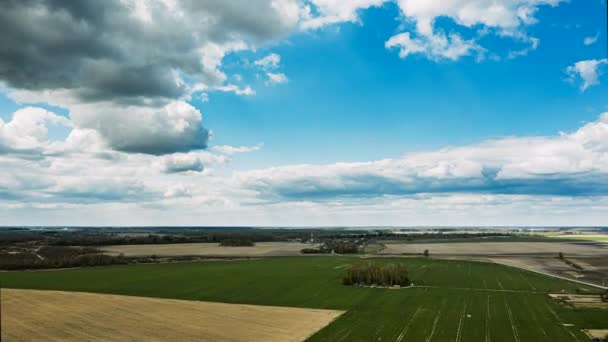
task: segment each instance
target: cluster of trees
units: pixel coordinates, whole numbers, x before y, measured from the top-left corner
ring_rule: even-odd
[[[368,262],[363,264],[355,265],[347,269],[346,273],[342,280],[343,285],[370,286],[408,286],[412,284],[405,264],[395,263]]]
[[[220,241],[220,246],[236,246],[234,247],[242,246],[240,247],[249,246],[254,246],[255,242],[251,239],[246,237],[236,237],[234,238],[227,238]]]
[[[116,264],[126,264],[129,260],[123,256],[113,256],[104,254],[94,248],[64,247],[50,246],[37,249],[26,248],[5,250],[7,249],[0,250],[0,269],[7,270],[54,268],[82,267],[107,265]]]
[[[328,254],[332,253],[341,254],[354,254],[362,252],[362,244],[357,240],[353,241],[349,240],[327,240],[322,245],[317,248],[306,248],[301,250],[302,253],[307,254]]]

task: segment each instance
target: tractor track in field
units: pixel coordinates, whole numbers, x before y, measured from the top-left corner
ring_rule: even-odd
[[[459,342],[461,341],[462,333],[462,328],[466,311],[467,304],[465,299],[465,302],[463,308],[462,313],[460,317],[457,331],[456,340],[454,341]]]
[[[399,335],[396,340],[396,342],[401,342],[405,336],[411,325],[415,319],[418,315],[422,307],[419,307],[415,312],[402,331]]]
[[[576,342],[580,342],[580,341],[572,331],[566,326],[565,326],[563,321],[557,314],[549,305],[550,304],[545,303],[545,305],[548,311],[554,316],[557,321],[573,338]]]
[[[440,319],[442,310],[444,309],[447,302],[447,299],[444,299],[440,310],[438,310],[436,317],[433,323],[432,329],[429,335],[425,341],[426,342],[430,342],[436,330],[437,325]]]
[[[490,306],[490,295],[487,296],[487,301],[486,320],[486,336],[485,341],[487,342],[491,342],[490,330],[489,325],[491,319]]]
[[[504,301],[507,311],[509,319],[513,333],[515,341],[518,342],[520,342],[520,340],[517,328],[514,320],[513,317],[511,309],[506,300],[506,297]]]
[[[514,293],[540,294],[545,294],[546,292],[537,291],[521,290],[496,289],[477,288],[457,287],[429,286],[431,285],[414,285],[412,286],[404,287],[401,289],[416,288],[426,288],[437,289],[460,290],[472,291],[489,292],[493,292]]]

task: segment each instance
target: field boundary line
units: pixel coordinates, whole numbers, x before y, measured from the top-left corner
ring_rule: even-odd
[[[408,322],[396,340],[396,342],[401,342],[409,329],[409,328],[419,313],[422,308],[423,307],[418,307],[414,314]]]

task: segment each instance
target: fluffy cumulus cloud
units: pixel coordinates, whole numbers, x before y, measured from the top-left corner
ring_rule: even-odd
[[[603,73],[602,68],[608,63],[608,59],[593,59],[591,60],[585,60],[577,62],[566,68],[567,80],[573,83],[580,82],[580,90],[583,92],[592,86],[600,84],[600,77]]]
[[[339,198],[358,198],[388,196],[397,196],[434,193],[477,193],[515,195],[608,196],[608,113],[602,115],[598,120],[582,127],[574,133],[553,137],[510,138],[488,141],[475,145],[443,149],[436,151],[410,154],[401,158],[359,163],[341,163],[326,165],[293,165],[248,172],[238,175],[245,186],[259,192],[260,196],[270,200],[323,200]]]
[[[71,118],[78,127],[93,129],[99,132],[111,147],[118,151],[131,152],[138,152],[150,154],[165,154],[175,152],[206,148],[208,139],[209,133],[202,125],[202,117],[200,112],[188,103],[181,101],[173,101],[160,108],[133,106],[128,106],[118,109],[114,106],[101,104],[93,105],[76,105]]]
[[[205,148],[208,137],[199,113],[183,101],[199,90],[232,92],[238,95],[250,95],[255,92],[248,86],[243,88],[227,83],[227,75],[221,70],[222,60],[228,53],[250,49],[276,41],[296,28],[302,12],[302,5],[295,0],[273,0],[256,2],[255,6],[243,1],[161,1],[113,0],[94,2],[33,0],[5,2],[0,15],[0,44],[4,47],[0,53],[0,81],[14,99],[25,103],[50,102],[68,109],[78,127],[96,129],[110,146],[122,151],[158,154]]]
[[[172,177],[179,177],[184,186],[194,186],[200,190],[202,186],[183,183],[183,173],[189,183],[198,183],[203,170],[213,177],[213,170],[229,162],[228,157],[204,151],[195,151],[158,156],[139,153],[128,153],[130,148],[157,150],[157,145],[138,146],[120,145],[122,135],[131,135],[140,133],[114,131],[109,145],[97,128],[80,128],[89,125],[82,123],[77,125],[68,118],[38,107],[27,107],[14,112],[10,120],[0,120],[0,171],[3,175],[0,182],[0,196],[5,206],[68,207],[106,203],[156,203],[166,198],[165,194],[170,193],[172,198],[183,192],[174,187],[179,183]],[[191,108],[169,108],[169,116],[175,120],[168,126],[177,129],[188,129],[188,115],[196,115]],[[64,127],[69,135],[64,139],[52,139],[51,132],[59,126]],[[172,132],[165,132],[166,138],[165,144],[171,144]],[[121,151],[120,147],[125,147],[127,151]],[[120,128],[130,130],[130,126]],[[150,119],[151,124],[157,121]]]
[[[6,123],[0,118],[0,154],[6,153],[29,154],[40,154],[52,148],[53,144],[49,139],[49,125],[58,125],[66,127],[72,127],[72,123],[66,118],[41,108],[31,107],[26,107],[13,113],[12,119]]]

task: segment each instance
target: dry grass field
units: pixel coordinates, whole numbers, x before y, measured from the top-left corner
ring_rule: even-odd
[[[341,315],[342,311],[267,306],[247,305],[217,303],[75,292],[2,289],[2,341],[188,341],[302,341]]]
[[[300,251],[304,248],[310,248],[315,246],[311,244],[283,242],[258,242],[255,246],[249,247],[231,247],[221,246],[217,243],[194,243],[172,244],[157,244],[104,246],[99,248],[110,254],[115,255],[122,253],[126,256],[145,256],[156,255],[160,257],[177,256],[188,256],[247,257],[276,256],[286,256],[301,255]]]
[[[556,255],[559,251],[566,255],[589,256],[608,255],[608,246],[600,245],[593,243],[579,242],[581,243],[557,242],[460,242],[458,243],[418,243],[414,244],[400,243],[387,243],[385,249],[380,252],[380,254],[421,254],[428,249],[432,255],[464,255],[468,256],[481,255],[498,255],[547,254]]]

